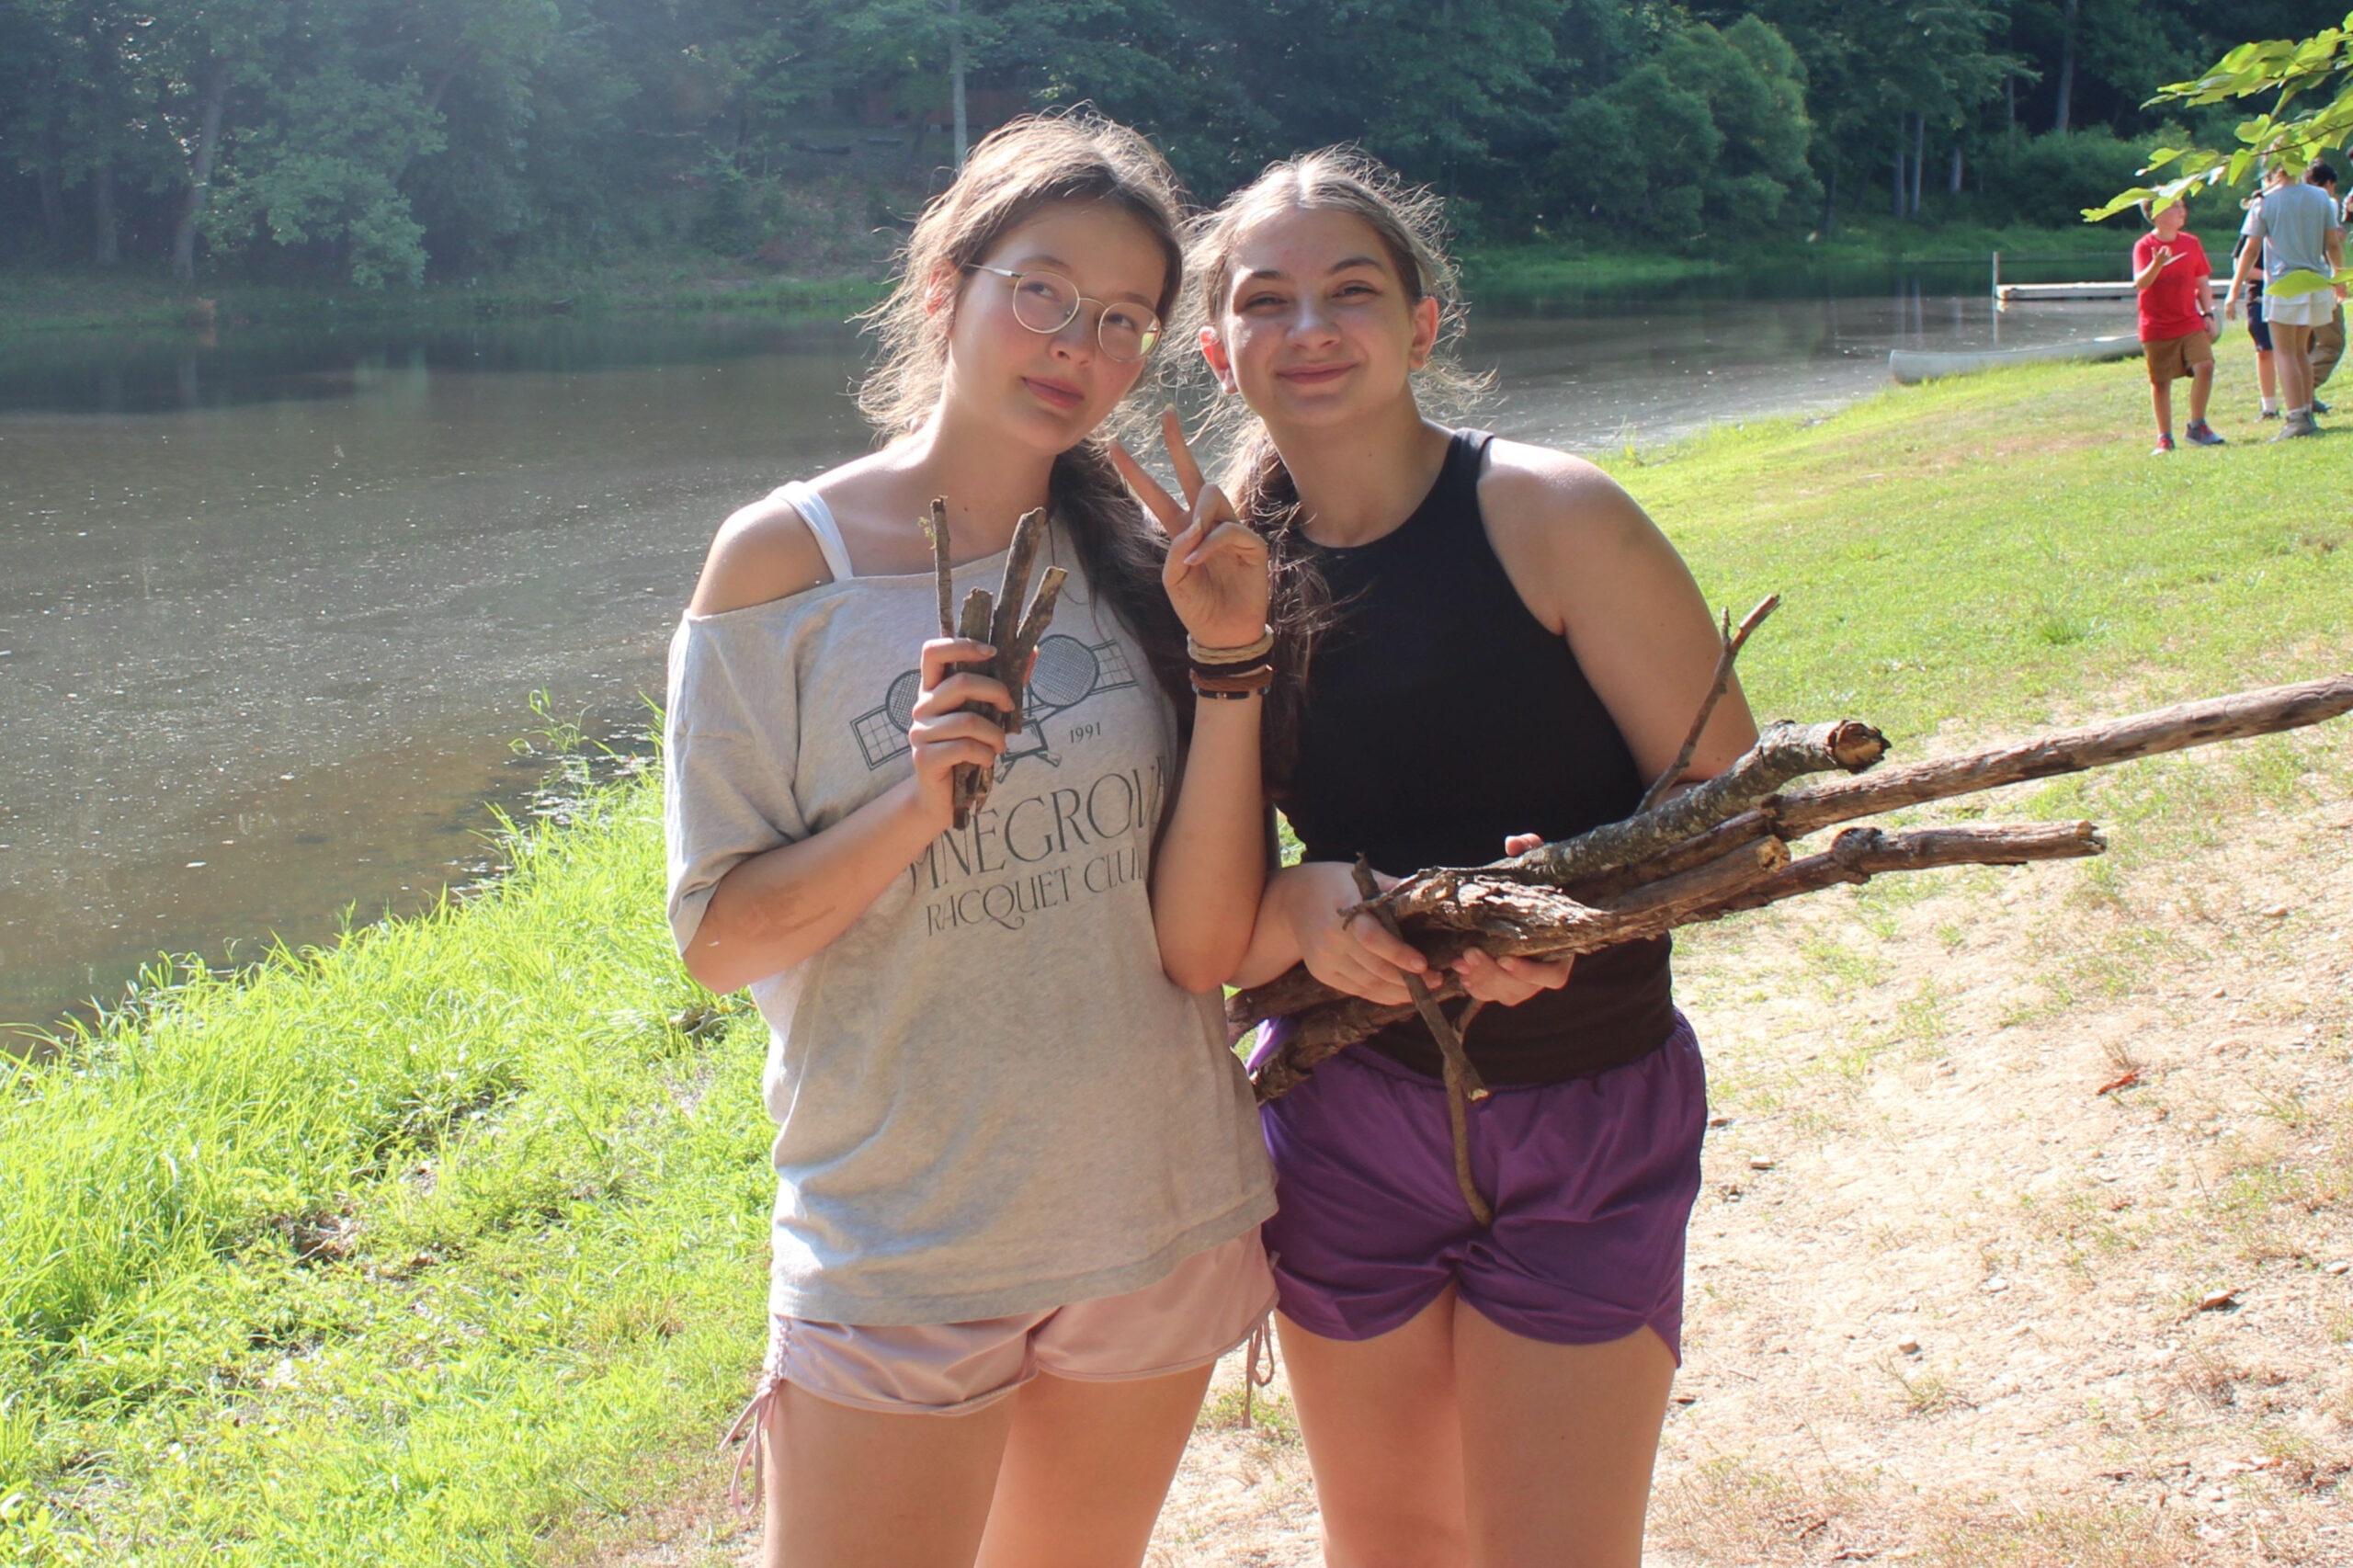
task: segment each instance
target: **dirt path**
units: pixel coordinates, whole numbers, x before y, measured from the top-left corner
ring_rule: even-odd
[[[1686,1360],[1660,1460],[1650,1560],[1667,1568],[1870,1561],[1948,1565],[2353,1564],[2353,816],[2341,739],[2277,746],[2263,765],[2154,764],[2067,815],[2142,812],[2106,862],[1891,881],[1686,936],[1677,983],[1709,1054],[1716,1117],[1690,1237]],[[1160,1568],[1315,1563],[1313,1500],[1278,1383],[1270,1425],[1238,1427],[1238,1368],[1226,1365],[1172,1495],[1150,1558]],[[692,1503],[595,1561],[610,1568],[711,1568],[751,1562],[749,1536]]]

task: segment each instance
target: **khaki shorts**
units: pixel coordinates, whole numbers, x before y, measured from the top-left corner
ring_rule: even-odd
[[[2197,367],[2213,363],[2211,335],[2203,328],[2180,336],[2157,340],[2145,340],[2142,344],[2151,382],[2157,384],[2191,377]],[[2266,297],[2267,307],[2272,302]]]

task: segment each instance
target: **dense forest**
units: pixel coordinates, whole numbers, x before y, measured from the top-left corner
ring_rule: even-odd
[[[2311,0],[1764,0],[1745,6],[1665,0],[0,0],[0,261],[17,267],[136,267],[180,276],[308,277],[375,284],[483,276],[523,261],[588,264],[665,246],[822,271],[842,232],[900,223],[968,136],[1024,108],[1089,102],[1151,132],[1205,199],[1285,150],[1351,139],[1445,193],[1472,242],[1566,238],[1687,247],[1835,230],[1859,216],[2060,224],[2131,180],[2159,125],[2143,101],[2245,39],[2301,37],[2330,18]]]

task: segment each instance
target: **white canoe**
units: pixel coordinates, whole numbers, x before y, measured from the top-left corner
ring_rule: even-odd
[[[2141,352],[2137,336],[2114,335],[2011,349],[1934,351],[1891,349],[1888,367],[1894,381],[1906,385],[1938,378],[1966,374],[2019,364],[2050,361],[2103,361],[2129,358]]]

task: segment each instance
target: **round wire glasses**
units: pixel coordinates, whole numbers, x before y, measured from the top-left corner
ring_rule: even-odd
[[[1103,352],[1117,362],[1131,363],[1149,356],[1161,335],[1162,323],[1150,308],[1130,302],[1107,302],[1082,296],[1074,281],[1061,273],[1045,269],[1013,270],[971,262],[965,269],[985,272],[1007,279],[1012,288],[1014,315],[1022,326],[1045,335],[1059,333],[1089,303],[1100,307],[1096,335]]]

